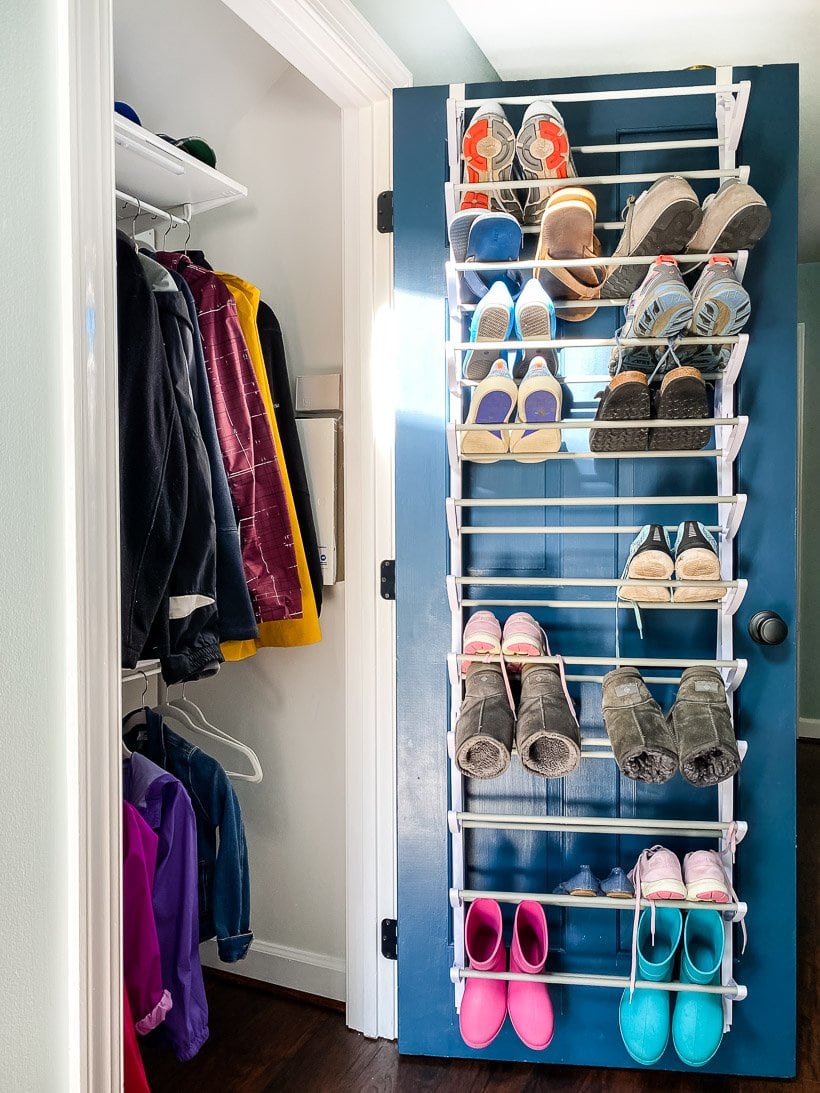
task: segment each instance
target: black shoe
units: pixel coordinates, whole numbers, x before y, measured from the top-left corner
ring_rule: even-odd
[[[651,409],[651,399],[646,375],[636,371],[626,371],[615,376],[601,396],[595,417],[595,421],[644,420],[649,421]],[[591,429],[589,443],[591,452],[643,451],[647,449],[649,431],[648,427],[641,429]]]
[[[661,383],[655,402],[653,417],[660,420],[689,419],[704,419],[709,417],[709,407],[705,382],[697,369],[690,367],[677,367],[666,374]],[[708,444],[711,432],[709,425],[684,428],[652,428],[649,438],[649,449],[665,451],[703,449]]]

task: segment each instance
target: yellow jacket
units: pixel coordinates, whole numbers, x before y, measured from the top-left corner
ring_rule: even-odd
[[[256,640],[222,642],[221,649],[226,661],[237,661],[253,655],[259,647],[308,645],[321,641],[321,631],[304,548],[286,468],[257,326],[257,316],[261,290],[233,274],[218,272],[217,276],[223,281],[235,300],[240,324],[269,421],[282,474],[288,510],[292,528],[297,567],[302,596],[302,618],[264,622],[258,625],[260,637]]]

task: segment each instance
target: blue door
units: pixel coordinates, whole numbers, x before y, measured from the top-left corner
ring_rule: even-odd
[[[795,572],[797,67],[767,66],[731,71],[732,92],[684,93],[686,89],[717,86],[714,71],[639,74],[473,86],[452,91],[462,101],[556,96],[573,146],[611,148],[575,155],[576,169],[597,195],[599,223],[616,224],[626,200],[663,173],[685,172],[702,200],[730,173],[744,167],[773,214],[769,233],[749,255],[743,279],[752,299],[752,318],[712,396],[713,436],[706,452],[651,458],[591,458],[585,429],[565,429],[560,457],[537,464],[461,462],[452,421],[471,395],[459,382],[459,344],[468,337],[470,312],[448,305],[445,187],[460,117],[447,86],[399,90],[394,99],[395,277],[400,369],[396,459],[398,792],[399,1046],[402,1053],[633,1067],[617,1027],[620,989],[598,984],[550,984],[556,1024],[553,1042],[540,1054],[524,1047],[507,1020],[499,1036],[481,1053],[465,1046],[458,1027],[465,907],[478,893],[496,893],[503,907],[507,946],[517,898],[548,894],[584,862],[600,877],[617,863],[629,870],[643,848],[662,842],[680,855],[698,847],[726,849],[730,821],[740,822],[733,878],[750,939],[741,956],[739,927],[726,919],[729,945],[722,978],[727,1034],[706,1072],[789,1077],[795,1069]],[[448,733],[460,700],[459,634],[472,609],[488,605],[502,622],[520,603],[545,627],[553,651],[564,656],[585,743],[580,768],[563,779],[543,780],[524,771],[515,756],[507,773],[491,781],[461,779],[448,753]],[[679,776],[658,787],[622,778],[612,758],[594,758],[596,741],[605,743],[600,679],[616,662],[616,613],[620,658],[637,662],[664,712],[670,708],[682,668],[693,662],[715,663],[733,694],[735,733],[748,749],[734,784],[696,790]],[[714,528],[730,593],[721,608],[642,610],[642,637],[632,611],[612,609],[615,587],[583,583],[620,578],[634,529],[655,521],[672,527],[687,518]],[[545,973],[589,977],[629,975],[632,913],[587,905],[558,906],[545,900],[551,947]],[[593,418],[612,350],[607,344],[562,349],[564,421]],[[620,307],[605,306],[584,322],[559,321],[558,338],[608,342],[623,319]],[[789,624],[788,638],[774,647],[751,640],[748,622],[759,611],[774,611]],[[728,144],[720,159],[717,143],[735,132],[750,90],[733,167]],[[685,1071],[670,1043],[657,1068]],[[611,253],[619,232],[601,226],[604,254]],[[526,105],[505,106],[514,129]],[[650,96],[629,94],[640,89],[680,89]],[[509,821],[481,823],[482,813]]]

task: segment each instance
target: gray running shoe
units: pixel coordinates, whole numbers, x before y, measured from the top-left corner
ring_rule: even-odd
[[[691,334],[702,337],[720,337],[734,335],[741,331],[748,321],[751,313],[750,296],[737,277],[732,260],[724,255],[716,255],[709,259],[700,276],[692,293],[693,311]],[[722,370],[729,355],[731,347],[725,346],[702,345],[698,346],[683,346],[676,352],[680,363],[700,368],[703,371]]]
[[[765,201],[748,183],[732,178],[724,181],[716,192],[706,197],[703,203],[702,218],[697,229],[688,241],[685,252],[717,254],[742,249],[749,250],[766,234],[771,220],[771,214]]]
[[[537,100],[526,109],[516,141],[517,158],[522,178],[526,180],[568,178],[577,174],[571,154],[569,139],[562,117],[554,105],[546,100]],[[547,186],[522,192],[523,223],[529,225],[539,224],[547,201],[554,188]]]
[[[467,184],[512,181],[512,169],[516,146],[516,136],[501,105],[496,102],[487,102],[473,114],[462,139],[462,153],[464,164],[464,179]],[[460,206],[461,210],[476,208],[485,210],[492,209],[509,213],[520,221],[523,212],[515,191],[506,189],[494,191],[462,191]]]
[[[625,310],[625,322],[616,337],[625,339],[648,338],[673,338],[682,333],[690,324],[693,311],[692,297],[680,274],[676,260],[663,254],[650,268],[639,288],[633,293]],[[645,346],[620,347],[616,345],[611,354],[609,370],[612,375],[623,369],[654,372],[658,360],[657,347]]]
[[[636,198],[630,196],[625,213],[625,224],[620,241],[613,254],[614,258],[682,253],[701,221],[703,214],[695,192],[686,180],[676,175],[669,175],[658,180]],[[645,275],[646,267],[640,265],[612,266],[602,290],[601,297],[611,299],[630,295],[639,285]]]

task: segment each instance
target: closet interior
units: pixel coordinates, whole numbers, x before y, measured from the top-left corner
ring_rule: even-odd
[[[342,372],[342,207],[340,186],[342,137],[340,109],[219,0],[181,0],[173,5],[119,0],[114,5],[114,99],[135,111],[114,114],[117,246],[160,252],[166,271],[204,263],[255,286],[280,325],[292,396],[299,378]],[[304,645],[279,622],[274,640],[247,657],[253,643],[237,643],[215,673],[203,678],[170,671],[166,662],[142,655],[136,667],[123,652],[123,712],[129,740],[139,742],[142,707],[158,708],[170,729],[224,766],[244,822],[250,890],[248,940],[227,956],[214,938],[201,945],[201,963],[340,1001],[345,995],[345,786],[344,686],[345,595],[342,563],[319,574],[319,597],[300,572],[301,592],[322,600],[319,622]],[[323,453],[311,442],[300,422],[291,422],[301,439],[315,520],[318,487],[341,493],[341,461],[332,439],[343,431],[339,403],[312,414],[333,422],[323,433]],[[215,168],[200,145],[176,146],[158,134],[201,139],[215,154]],[[218,419],[205,316],[199,310],[211,391]],[[341,554],[341,523],[337,522],[337,545]],[[274,389],[277,421],[282,403]],[[126,772],[132,759],[124,749]]]

